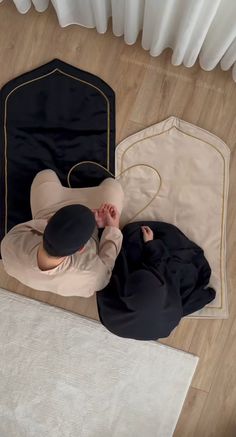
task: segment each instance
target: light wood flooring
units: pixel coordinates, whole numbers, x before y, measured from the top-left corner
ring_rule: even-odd
[[[163,339],[163,343],[188,351],[200,357],[200,361],[180,417],[174,437],[236,437],[236,266],[236,85],[232,80],[230,72],[222,72],[219,67],[209,73],[201,70],[198,64],[189,69],[182,66],[176,67],[171,65],[171,50],[166,50],[159,58],[153,58],[141,48],[140,38],[134,46],[125,45],[122,37],[118,38],[111,33],[111,24],[106,34],[100,35],[93,29],[88,29],[74,25],[61,29],[52,7],[42,14],[36,12],[33,8],[24,16],[17,12],[12,1],[5,1],[0,4],[0,87],[13,78],[53,59],[58,58],[97,75],[106,81],[116,92],[116,105],[117,143],[129,135],[173,115],[210,131],[225,141],[232,151],[230,177],[231,183],[228,210],[228,228],[227,235],[229,299],[230,317],[226,320],[203,320],[185,319],[168,339]],[[65,298],[50,293],[36,291],[25,287],[6,275],[1,265],[0,278],[0,286],[7,289],[92,318],[97,318],[95,299]]]

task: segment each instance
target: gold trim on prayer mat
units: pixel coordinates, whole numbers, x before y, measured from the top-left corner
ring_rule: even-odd
[[[31,83],[42,79],[56,72],[58,72],[73,79],[86,84],[94,88],[99,91],[106,101],[107,107],[107,165],[106,169],[109,173],[110,161],[110,103],[108,98],[102,90],[93,84],[86,81],[78,78],[59,69],[60,68],[55,68],[50,72],[42,75],[38,77],[27,81],[17,86],[7,95],[5,99],[4,110],[4,145],[5,167],[5,233],[7,233],[8,225],[7,227],[8,215],[8,169],[7,162],[8,164],[7,150],[8,146],[7,137],[7,103],[10,96],[18,89]],[[72,169],[78,165],[77,163]]]
[[[224,142],[214,135],[200,128],[175,117],[171,117],[161,122],[149,127],[123,140],[116,148],[116,175],[121,174],[119,181],[125,185],[126,201],[122,219],[123,225],[133,220],[134,212],[139,209],[135,216],[136,220],[156,220],[169,222],[177,226],[192,240],[202,247],[212,268],[211,285],[217,292],[216,299],[208,306],[188,317],[211,318],[228,318],[226,268],[226,222],[229,181],[229,166],[230,150]],[[149,166],[149,162],[156,169],[162,181],[162,185],[147,205],[141,208],[139,199],[141,194],[145,194],[142,190],[143,183],[147,194],[147,178],[151,191],[154,180],[151,174],[140,170],[138,164]],[[123,181],[122,172],[129,169],[131,165],[136,165],[135,182],[139,181],[135,188],[130,177]],[[132,197],[128,196],[132,191]]]

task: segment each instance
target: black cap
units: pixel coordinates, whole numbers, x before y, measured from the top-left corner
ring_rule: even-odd
[[[72,254],[81,249],[90,238],[95,228],[96,224],[95,218],[93,212],[88,208],[82,205],[76,204],[72,205],[66,206],[57,211],[49,221],[45,229],[43,237],[43,243],[45,251],[51,256],[60,257],[72,255]]]

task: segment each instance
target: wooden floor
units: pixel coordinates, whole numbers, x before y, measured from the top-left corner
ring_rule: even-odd
[[[231,150],[231,183],[228,213],[228,272],[230,315],[228,320],[184,320],[168,339],[162,341],[167,344],[198,355],[200,361],[175,432],[175,437],[236,437],[236,431],[236,267],[236,85],[232,80],[230,72],[223,72],[218,68],[211,72],[205,72],[196,65],[190,69],[171,66],[171,51],[167,50],[159,58],[153,58],[140,47],[140,38],[134,46],[126,46],[122,37],[116,38],[110,30],[104,35],[98,35],[94,29],[87,29],[74,25],[63,29],[59,27],[55,14],[51,6],[47,12],[41,14],[32,9],[25,15],[19,15],[12,1],[5,1],[0,5],[0,87],[15,76],[30,70],[53,59],[58,58],[97,75],[103,79],[116,91],[116,101],[117,143],[128,135],[173,115],[195,124],[217,135],[227,143]],[[0,277],[0,286],[16,292],[97,319],[96,299],[67,298],[26,288],[6,275],[1,266]]]

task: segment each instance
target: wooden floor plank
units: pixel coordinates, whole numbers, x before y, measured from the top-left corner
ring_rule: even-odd
[[[221,354],[218,358],[217,369],[214,375],[214,379],[200,418],[195,430],[196,437],[198,435],[220,437],[235,437],[236,433],[236,416],[235,412],[236,400],[236,319],[235,317],[233,323],[225,341]]]
[[[206,401],[208,393],[201,390],[197,389],[191,387],[189,391],[184,404],[183,411],[178,422],[175,430],[174,437],[193,437],[193,431],[196,427],[198,423]]]

